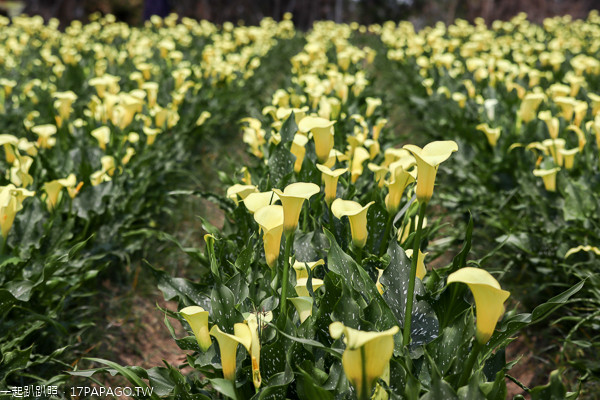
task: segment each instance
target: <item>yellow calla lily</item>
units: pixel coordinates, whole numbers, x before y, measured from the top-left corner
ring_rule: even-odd
[[[370,171],[374,173],[374,177],[376,182],[378,183],[378,187],[381,188],[384,186],[385,182],[385,178],[389,171],[387,167],[383,165],[381,166],[373,163],[369,163],[367,166]]]
[[[269,205],[259,209],[259,210],[254,213],[254,219],[260,226],[263,231],[263,238],[265,255],[268,266],[272,268],[276,266],[279,254],[281,241],[281,236],[283,232],[284,216],[284,210],[282,206],[276,205]]]
[[[239,202],[238,198],[243,200],[252,193],[257,193],[259,192],[257,187],[253,185],[247,185],[235,184],[227,189],[226,194],[227,198],[233,200],[237,205]]]
[[[272,189],[279,197],[283,206],[284,216],[284,231],[286,236],[294,232],[296,229],[304,201],[308,199],[320,191],[320,187],[313,183],[297,182],[289,185],[282,191],[278,189]]]
[[[216,338],[219,345],[221,360],[221,364],[224,378],[231,381],[235,381],[237,344],[242,344],[246,349],[250,348],[252,339],[250,329],[246,324],[240,323],[236,323],[234,326],[234,335],[220,331],[222,330],[216,325],[213,326],[210,331],[210,335]]]
[[[559,130],[559,122],[558,118],[552,116],[551,111],[542,111],[538,113],[538,118],[546,123],[547,128],[549,133],[549,136],[553,139],[558,138]]]
[[[302,278],[308,278],[308,272],[305,270],[307,265],[311,271],[315,268],[320,265],[324,265],[325,263],[323,259],[318,260],[313,262],[303,262],[296,260],[292,266],[296,273],[296,277],[297,281]]]
[[[365,115],[367,118],[371,116],[374,112],[377,107],[381,106],[382,102],[381,98],[377,98],[367,97],[366,99],[367,107],[365,113]]]
[[[43,188],[46,195],[45,199],[48,210],[51,211],[55,208],[60,199],[61,190],[64,188],[74,188],[77,183],[76,178],[74,174],[70,174],[67,178],[63,179],[54,180],[49,182],[44,183]]]
[[[559,152],[563,158],[564,163],[564,167],[568,170],[572,169],[573,168],[575,156],[581,150],[578,148],[575,148],[571,149],[559,149]]]
[[[337,193],[337,186],[339,177],[348,171],[348,168],[343,168],[332,170],[328,167],[320,164],[316,164],[317,169],[322,172],[322,179],[324,183],[325,200],[328,206],[336,199]]]
[[[547,170],[541,170],[539,169],[533,170],[533,174],[538,177],[542,177],[546,190],[552,192],[556,192],[556,180],[557,172],[561,169],[558,167]]]
[[[312,311],[313,299],[308,296],[304,297],[299,297],[289,298],[289,299],[297,310],[301,323],[303,323],[308,317],[312,315]]]
[[[301,297],[311,297],[307,288],[308,278],[304,277],[297,279],[297,283],[295,287],[296,293]],[[316,292],[324,283],[322,279],[312,278],[311,283],[313,288],[313,292]]]
[[[38,139],[37,143],[40,148],[49,148],[53,147],[56,142],[56,139],[52,137],[57,131],[57,127],[50,124],[40,125],[32,127],[31,130],[34,133],[38,135]]]
[[[335,167],[334,166],[337,161],[338,162],[346,161],[349,159],[347,155],[343,153],[336,149],[332,149],[329,154],[329,156],[327,160],[323,165],[329,168]]]
[[[333,322],[330,326],[330,334],[332,338],[337,339],[344,335],[344,342],[346,345],[342,358],[342,362],[346,376],[356,390],[358,399],[363,400],[370,398],[376,382],[384,373],[393,354],[394,342],[394,336],[399,330],[398,325],[383,332],[367,332],[354,329],[345,326],[340,322]]]
[[[423,280],[425,276],[427,271],[424,263],[424,259],[427,255],[429,253],[423,253],[419,248],[419,253],[417,263],[417,271],[416,275],[419,279]],[[406,255],[411,259],[412,259],[414,249],[409,249],[405,251]]]
[[[249,212],[253,214],[257,212],[261,208],[275,203],[279,198],[277,194],[272,191],[266,192],[255,192],[251,193],[245,197],[243,201],[245,205]]]
[[[583,150],[587,142],[584,132],[576,125],[569,125],[567,128],[568,131],[572,131],[573,132],[577,135],[578,139],[578,147],[580,151],[584,151]]]
[[[210,338],[208,326],[208,320],[209,312],[198,306],[190,306],[184,308],[179,312],[186,320],[190,326],[197,340],[200,349],[204,352],[208,350],[212,343]]]
[[[15,151],[14,149],[18,146],[19,140],[18,138],[12,135],[6,134],[0,134],[0,146],[3,146],[5,151],[6,160],[8,164],[12,164],[15,160],[16,156],[15,155]]]
[[[261,350],[260,338],[258,332],[258,322],[255,314],[250,314],[245,322],[247,325],[250,332],[251,338],[250,346],[246,348],[251,357],[252,373],[253,383],[256,389],[260,388],[262,380],[260,373],[260,348]],[[239,331],[235,333],[238,334]],[[240,331],[242,330],[238,328]]]
[[[317,157],[319,163],[325,163],[329,157],[329,154],[334,145],[334,133],[333,126],[336,121],[330,121],[324,118],[307,116],[303,118],[299,123],[298,126],[299,131],[305,133],[312,132],[315,143],[315,149]]]
[[[394,167],[393,172],[393,178],[391,182],[387,182],[387,186],[389,191],[385,198],[386,209],[390,215],[394,215],[398,210],[402,196],[407,186],[415,180],[414,176],[409,172],[405,170],[402,166],[396,166],[394,162],[390,165]]]
[[[374,200],[363,207],[357,202],[348,200],[336,199],[331,206],[331,210],[336,218],[341,219],[344,215],[349,218],[353,243],[358,248],[362,248],[366,244],[368,232],[367,231],[367,213],[369,208],[374,202]]]
[[[521,103],[519,111],[519,115],[522,121],[526,123],[532,120],[536,117],[536,113],[538,108],[541,103],[546,97],[543,93],[527,93],[524,97]]]
[[[17,212],[23,208],[22,203],[26,197],[31,197],[36,193],[22,188],[16,188],[13,184],[9,184],[0,188],[0,231],[5,242],[9,232],[13,224]]]
[[[298,173],[301,170],[306,151],[305,147],[308,142],[308,138],[301,134],[296,134],[293,139],[290,151],[296,158],[294,165],[294,172]]]
[[[449,158],[452,153],[458,150],[458,145],[453,141],[437,141],[428,144],[422,149],[414,145],[405,145],[404,148],[413,154],[417,161],[417,185],[416,194],[419,202],[428,202],[432,197],[437,171],[440,164]]]
[[[363,147],[359,147],[361,146],[355,148],[352,154],[351,165],[351,182],[355,183],[362,174],[364,169],[363,167],[363,163],[370,158],[369,152]]]
[[[492,147],[495,147],[499,138],[501,134],[501,128],[499,127],[495,128],[491,128],[488,124],[479,124],[476,128],[485,134],[487,139],[489,143]]]
[[[91,135],[98,141],[99,145],[102,150],[106,150],[106,147],[110,140],[111,135],[110,128],[106,126],[102,126],[91,131]]]
[[[476,339],[482,345],[487,343],[491,337],[498,321],[504,313],[505,309],[503,304],[510,295],[510,292],[502,290],[496,279],[488,272],[480,268],[466,267],[453,273],[448,276],[447,284],[459,282],[467,284],[472,293],[475,300],[477,321],[476,322]]]

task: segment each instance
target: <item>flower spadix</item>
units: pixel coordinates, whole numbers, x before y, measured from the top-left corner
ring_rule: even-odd
[[[223,332],[216,324],[210,329],[210,335],[216,338],[220,348],[221,362],[224,378],[235,382],[236,360],[237,347],[241,343],[245,348],[250,349],[252,338],[251,332],[248,326],[242,323],[236,323],[234,326],[234,335]]]
[[[322,179],[324,183],[325,199],[326,203],[330,206],[332,202],[336,199],[338,181],[340,176],[347,172],[348,168],[342,168],[334,170],[320,164],[315,165],[322,173]]]
[[[432,197],[437,171],[440,164],[449,158],[452,153],[458,150],[458,145],[453,141],[437,141],[428,144],[423,148],[413,145],[405,145],[404,148],[413,154],[417,161],[417,187],[416,191],[417,199],[421,202],[428,202]]]
[[[299,122],[298,127],[299,131],[305,133],[312,132],[315,143],[315,149],[318,161],[323,164],[329,158],[329,154],[334,145],[334,135],[333,126],[336,121],[330,121],[323,118],[309,116],[304,118]]]
[[[180,310],[180,314],[184,317],[190,326],[197,340],[199,346],[204,353],[211,345],[211,341],[208,326],[208,320],[209,312],[198,306],[189,306]]]
[[[331,208],[332,212],[336,218],[341,219],[344,215],[349,218],[353,243],[356,247],[361,248],[366,244],[367,238],[367,213],[369,208],[374,202],[372,201],[363,207],[358,202],[347,200],[337,199],[332,203]]]
[[[304,201],[308,199],[320,191],[320,187],[313,183],[297,182],[289,185],[282,191],[278,189],[272,189],[279,197],[282,204],[284,215],[284,231],[286,235],[294,232],[297,226],[299,217]]]
[[[383,375],[393,353],[394,343],[394,336],[399,330],[398,325],[383,332],[367,332],[354,329],[345,326],[340,322],[333,322],[329,328],[331,337],[337,339],[344,335],[344,341],[346,348],[342,357],[342,362],[346,376],[350,382],[355,388],[357,393],[357,397],[361,400],[370,398],[374,386],[378,379]]]
[[[465,267],[449,275],[447,283],[466,283],[473,294],[475,302],[477,322],[476,323],[476,339],[481,344],[487,343],[494,331],[498,321],[503,314],[505,309],[503,304],[510,295],[510,292],[501,289],[500,285],[494,277],[488,272],[482,269],[470,267]]]
[[[254,219],[260,226],[263,232],[263,239],[265,255],[268,266],[272,268],[276,266],[280,250],[281,236],[283,232],[284,216],[284,211],[282,206],[276,205],[269,205],[259,209],[258,211],[254,213]]]

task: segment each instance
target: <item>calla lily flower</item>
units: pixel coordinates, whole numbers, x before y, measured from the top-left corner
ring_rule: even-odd
[[[304,297],[299,297],[289,298],[289,299],[297,310],[301,323],[303,323],[308,317],[312,315],[312,311],[313,299],[308,296]]]
[[[209,312],[198,306],[190,306],[182,309],[180,312],[189,324],[197,340],[199,347],[205,353],[211,345],[211,341],[208,326],[208,320]]]
[[[332,338],[339,339],[343,334],[346,347],[342,357],[342,362],[346,376],[356,390],[358,399],[363,400],[370,398],[376,382],[384,373],[393,354],[394,342],[393,336],[399,331],[398,325],[383,332],[367,332],[354,329],[345,326],[340,322],[335,322],[330,325],[330,334]]]
[[[40,148],[50,148],[54,146],[56,142],[56,139],[52,137],[57,131],[57,127],[50,124],[40,125],[32,127],[31,130],[34,133],[38,135],[38,139],[37,143]]]
[[[239,203],[238,198],[244,201],[246,197],[252,193],[257,193],[259,192],[257,187],[253,185],[247,185],[235,184],[227,189],[226,196],[237,204]]]
[[[308,138],[301,134],[296,134],[293,139],[290,151],[296,158],[294,165],[294,172],[298,173],[301,170],[306,151],[305,147],[308,142]]]
[[[155,141],[158,134],[162,132],[162,130],[157,128],[151,128],[144,126],[142,129],[143,131],[146,136],[147,144],[148,146],[152,145]]]
[[[293,233],[296,229],[304,201],[309,199],[315,194],[319,193],[320,189],[316,184],[312,183],[297,182],[289,185],[282,191],[278,189],[272,189],[279,197],[283,206],[284,216],[284,231],[286,235]]]
[[[549,135],[552,139],[558,138],[559,130],[559,122],[558,118],[552,116],[551,111],[543,111],[538,113],[538,118],[546,123],[548,129]]]
[[[479,124],[476,128],[485,134],[487,139],[489,143],[492,147],[495,147],[499,138],[501,134],[501,128],[499,127],[495,128],[491,128],[488,124]]]
[[[373,172],[374,174],[375,180],[378,184],[378,187],[381,188],[384,186],[385,182],[385,178],[389,170],[386,166],[380,166],[376,164],[370,162],[367,166],[369,170]]]
[[[425,266],[424,264],[424,260],[428,253],[423,253],[419,248],[419,254],[417,262],[417,271],[416,275],[419,279],[423,280],[425,276],[427,271]],[[405,251],[406,255],[411,259],[412,259],[414,249],[409,249]]]
[[[358,248],[362,248],[366,244],[368,232],[367,231],[367,215],[368,209],[374,202],[372,201],[363,207],[357,202],[348,200],[336,199],[331,206],[331,210],[336,218],[341,219],[344,215],[349,218],[353,243]]]
[[[257,212],[261,208],[275,203],[279,198],[277,194],[272,191],[266,192],[254,192],[247,195],[243,201],[245,205],[249,212],[253,214]]]
[[[251,337],[250,346],[246,348],[251,357],[252,373],[253,383],[256,389],[260,388],[262,380],[260,373],[260,351],[261,347],[260,340],[258,332],[258,322],[255,314],[250,314],[245,322],[247,325],[250,332]]]
[[[522,101],[519,111],[519,115],[522,121],[526,123],[532,120],[536,117],[536,113],[538,108],[541,103],[546,97],[543,93],[530,93],[526,94]]]
[[[561,108],[561,114],[567,122],[570,122],[573,116],[573,113],[577,102],[574,98],[570,97],[565,97],[561,96],[554,99],[555,103]]]
[[[250,348],[252,340],[252,335],[248,326],[242,323],[236,323],[234,326],[234,335],[220,331],[222,330],[216,325],[213,326],[210,331],[210,335],[216,338],[219,345],[221,360],[221,364],[224,378],[231,381],[235,381],[237,344],[242,344],[246,349]]]
[[[563,158],[564,163],[564,167],[568,170],[572,169],[573,168],[575,156],[580,150],[579,148],[575,148],[571,149],[560,149],[559,152]]]
[[[378,275],[376,283],[376,287],[378,291],[382,296],[384,292],[384,288],[380,281],[381,278],[384,272],[384,269],[375,268],[378,272]]]
[[[282,206],[276,205],[269,205],[259,209],[259,210],[254,213],[254,219],[260,226],[263,232],[263,238],[265,255],[268,266],[272,268],[276,266],[279,254],[281,241],[281,236],[283,232],[284,220],[284,210]]]
[[[390,215],[394,215],[398,210],[402,196],[407,186],[415,180],[414,176],[400,165],[394,165],[396,162],[389,167],[393,167],[393,179],[391,182],[387,182],[389,192],[385,199],[386,209]]]
[[[296,293],[301,297],[311,297],[307,288],[308,278],[304,277],[297,279],[297,283],[295,287]],[[311,283],[313,288],[313,292],[316,292],[324,283],[322,279],[312,278]]]
[[[322,179],[324,183],[325,200],[328,206],[336,199],[337,193],[337,186],[339,177],[348,171],[348,168],[343,168],[332,170],[330,168],[320,164],[315,165],[322,173]]]
[[[367,107],[365,113],[365,115],[367,118],[371,116],[374,112],[377,107],[381,106],[382,102],[381,98],[377,98],[367,97],[366,99]]]
[[[76,178],[74,174],[70,174],[67,178],[63,179],[54,180],[49,182],[44,183],[43,189],[46,194],[46,199],[45,199],[48,210],[51,211],[55,208],[60,199],[61,190],[64,188],[74,188],[77,183]]]
[[[317,158],[320,164],[326,162],[329,157],[329,154],[334,145],[334,133],[333,126],[336,121],[330,121],[323,118],[310,116],[303,118],[298,125],[299,132],[312,132],[315,143],[315,147]]]
[[[355,183],[362,174],[364,169],[363,167],[363,163],[370,158],[370,154],[365,148],[361,147],[356,147],[353,152],[351,163],[351,182]]]
[[[0,231],[4,240],[6,241],[9,232],[13,224],[17,212],[23,208],[22,203],[26,197],[31,197],[36,193],[22,188],[16,188],[13,184],[9,184],[6,186],[0,187]]]
[[[453,273],[448,276],[447,284],[459,282],[467,284],[472,293],[475,300],[477,321],[476,322],[476,338],[479,343],[483,345],[487,343],[491,337],[498,321],[504,313],[505,309],[503,304],[510,295],[510,292],[502,290],[496,279],[488,272],[482,269],[470,267],[465,267]]]
[[[0,134],[0,146],[3,146],[5,151],[6,160],[8,164],[12,164],[16,157],[14,148],[18,146],[19,140],[18,138],[12,135],[6,134]]]
[[[99,145],[102,150],[106,150],[106,147],[110,140],[111,135],[110,128],[106,126],[102,126],[91,131],[91,135],[98,141]]]
[[[453,141],[437,141],[428,144],[422,149],[414,145],[406,145],[403,147],[413,154],[417,161],[417,185],[416,194],[419,202],[428,202],[432,197],[437,171],[440,164],[449,158],[452,153],[458,150],[458,145]]]
[[[547,191],[554,192],[556,191],[556,178],[557,172],[561,169],[558,167],[547,170],[543,170],[537,169],[532,171],[534,175],[543,178],[544,185]]]
[[[302,278],[308,278],[308,272],[305,270],[307,265],[311,271],[315,268],[320,265],[324,265],[325,263],[323,259],[318,260],[313,262],[303,262],[296,260],[292,266],[296,273],[296,277],[297,281]],[[291,262],[291,257],[290,260]]]
[[[328,168],[332,168],[335,164],[337,162],[347,161],[349,157],[345,154],[335,149],[332,149],[327,160],[323,165],[327,167]]]

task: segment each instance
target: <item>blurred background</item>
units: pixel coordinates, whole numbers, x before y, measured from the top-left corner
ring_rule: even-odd
[[[15,1],[0,0],[0,12],[4,15],[17,15],[22,12],[31,15],[41,15],[46,19],[57,17],[63,26],[76,19],[85,21],[88,15],[95,12],[112,13],[120,20],[133,25],[139,25],[152,14],[165,14],[172,11],[180,15],[200,19],[206,19],[216,23],[227,21],[237,22],[242,21],[246,24],[256,24],[264,17],[268,16],[278,20],[287,12],[293,13],[295,25],[303,29],[309,28],[315,20],[333,20],[337,22],[345,22],[356,21],[363,24],[379,23],[389,20],[410,20],[419,28],[440,21],[448,23],[459,17],[471,21],[478,17],[482,17],[488,22],[498,19],[506,20],[522,11],[526,12],[531,20],[538,22],[549,16],[569,14],[576,18],[585,18],[591,9],[600,9],[600,0],[102,0],[33,0]]]

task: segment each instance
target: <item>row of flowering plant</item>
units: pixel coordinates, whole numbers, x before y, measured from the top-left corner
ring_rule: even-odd
[[[397,97],[409,99],[410,106],[419,115],[437,117],[424,119],[423,130],[430,139],[441,138],[440,132],[449,132],[465,151],[457,157],[452,176],[452,188],[445,197],[443,205],[461,215],[468,206],[486,227],[480,235],[496,239],[487,249],[500,245],[506,246],[489,262],[492,269],[504,271],[527,295],[522,299],[525,304],[532,304],[541,296],[553,295],[583,278],[587,278],[585,301],[570,308],[556,325],[561,331],[560,358],[578,367],[583,376],[597,375],[598,363],[588,363],[587,358],[598,358],[590,354],[581,357],[580,347],[597,348],[598,330],[596,308],[600,301],[596,276],[600,241],[597,217],[600,207],[598,171],[600,163],[600,65],[598,58],[600,49],[595,38],[600,31],[600,16],[594,11],[584,20],[574,20],[568,16],[545,19],[542,25],[532,24],[523,13],[508,21],[496,21],[489,26],[478,20],[473,25],[460,20],[449,26],[441,24],[418,32],[408,23],[383,25],[378,32],[387,48],[387,58],[392,67],[413,78],[404,80],[407,85],[399,89],[412,95]]]
[[[243,105],[231,100],[247,90],[254,93],[262,62],[279,42],[286,42],[296,34],[290,20],[276,22],[266,18],[259,27],[223,26],[183,19],[179,24],[177,15],[156,19],[141,29],[117,22],[115,16],[94,16],[86,26],[77,21],[59,31],[57,19],[46,22],[40,17],[0,18],[0,219],[0,391],[12,386],[68,378],[58,372],[75,367],[81,353],[96,346],[91,341],[99,303],[94,294],[105,276],[126,278],[132,272],[130,261],[149,251],[148,241],[135,231],[158,224],[166,215],[167,191],[183,187],[180,168],[193,162],[194,150],[205,144],[198,140],[204,128],[213,124],[211,113],[222,122],[225,108],[235,115]]]
[[[204,222],[205,257],[197,257],[206,268],[198,283],[152,268],[166,298],[180,303],[179,313],[166,311],[165,321],[180,348],[188,352],[180,369],[169,365],[145,371],[134,367],[122,368],[124,376],[147,378],[166,397],[213,398],[219,394],[230,398],[371,399],[407,398],[411,399],[452,398],[506,399],[506,373],[513,363],[506,363],[504,349],[521,328],[541,320],[580,289],[580,284],[524,315],[506,309],[510,293],[475,260],[466,265],[471,243],[472,224],[464,233],[464,243],[451,263],[434,269],[427,257],[428,243],[438,235],[440,224],[427,219],[428,205],[445,186],[436,184],[442,163],[452,163],[452,154],[461,151],[453,140],[434,141],[421,148],[411,144],[395,148],[392,133],[387,129],[382,100],[369,96],[368,71],[375,55],[372,49],[352,46],[353,27],[326,22],[315,24],[302,51],[292,58],[294,86],[274,93],[272,104],[264,108],[263,118],[245,118],[243,139],[254,159],[229,179],[226,196],[210,195],[225,210],[225,223],[221,229]],[[168,317],[176,318],[189,327],[190,337],[177,338]],[[549,393],[544,387],[531,390],[541,398]],[[183,377],[184,366],[199,373]]]

